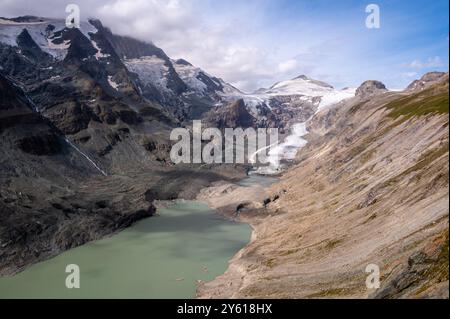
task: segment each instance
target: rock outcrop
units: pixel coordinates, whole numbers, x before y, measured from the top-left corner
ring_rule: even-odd
[[[382,93],[387,92],[387,88],[386,87],[382,82],[371,80],[365,82],[358,88],[355,95],[361,98],[366,98]]]
[[[442,80],[444,77],[448,76],[448,73],[442,72],[429,72],[422,76],[422,78],[414,81],[405,89],[408,91],[418,91],[423,90],[427,87]]]
[[[257,121],[248,111],[243,100],[239,99],[225,107],[218,107],[210,111],[205,117],[205,122],[211,125],[220,129],[231,128],[244,128],[253,127]]]

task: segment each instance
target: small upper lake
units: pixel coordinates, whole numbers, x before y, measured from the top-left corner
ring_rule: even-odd
[[[273,176],[267,175],[262,175],[254,173],[250,175],[245,179],[241,180],[238,184],[240,186],[245,187],[249,187],[257,185],[266,188],[270,187],[270,186],[280,180],[279,179],[279,178]]]
[[[0,278],[0,298],[170,298],[183,299],[195,297],[198,280],[210,281],[227,270],[229,260],[250,241],[251,231],[250,225],[232,222],[223,218],[204,204],[193,201],[180,201],[169,207],[158,210],[158,216],[144,220],[112,237],[90,243],[63,253],[55,258],[39,263],[12,277]],[[65,271],[68,264],[77,264],[80,269],[80,289],[68,289],[65,285],[67,275]]]

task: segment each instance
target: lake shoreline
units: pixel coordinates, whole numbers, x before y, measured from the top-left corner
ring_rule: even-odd
[[[277,177],[262,175],[254,175],[248,177],[239,183],[227,183],[219,182],[212,186],[203,189],[196,199],[205,203],[219,214],[240,223],[247,223],[251,228],[251,234],[250,241],[243,247],[229,260],[227,270],[222,274],[211,281],[198,284],[196,298],[201,299],[213,299],[215,289],[223,290],[223,286],[231,282],[236,283],[231,287],[229,285],[230,291],[238,291],[240,286],[244,284],[245,280],[244,276],[246,267],[241,258],[247,247],[248,247],[257,240],[259,231],[259,221],[270,216],[270,211],[265,207],[267,200],[272,200],[277,195],[272,195],[268,188],[279,180],[277,175]],[[252,184],[242,185],[243,182],[252,178],[257,180]],[[229,292],[229,298],[233,298],[233,294]],[[261,182],[267,179],[267,185]]]
[[[131,227],[113,236],[89,243],[67,251],[55,257],[33,266],[13,277],[0,278],[0,298],[36,298],[89,299],[93,298],[146,299],[189,299],[195,297],[198,282],[211,281],[226,270],[228,262],[236,253],[249,242],[252,233],[249,224],[237,223],[223,217],[203,203],[190,200],[178,200],[163,203],[154,218],[144,219]],[[81,289],[66,289],[64,283],[67,275],[64,271],[69,264],[79,265],[81,280]]]

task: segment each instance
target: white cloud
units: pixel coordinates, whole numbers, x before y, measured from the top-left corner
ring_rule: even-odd
[[[116,32],[123,34],[131,35],[147,41],[163,39],[169,38],[169,42],[176,36],[187,35],[191,30],[197,26],[195,16],[191,5],[191,1],[167,0],[114,0],[99,6],[97,10],[97,15],[105,24],[109,26]]]
[[[423,62],[419,59],[417,59],[413,61],[407,65],[410,68],[418,69],[433,68],[442,67],[444,64],[440,57],[438,56],[434,56],[436,57],[429,58],[424,62]]]
[[[419,76],[420,75],[416,72],[405,72],[401,74],[402,77],[407,78],[415,78]]]
[[[285,61],[278,64],[278,67],[279,71],[284,72],[289,72],[293,71],[297,68],[299,64],[297,60],[293,59],[292,59]]]
[[[261,82],[274,77],[278,71],[282,73],[289,70],[278,70],[277,63],[271,60],[270,53],[264,50],[259,46],[243,38],[247,25],[238,19],[221,21],[207,21],[203,10],[196,5],[199,1],[185,0],[115,0],[98,7],[97,14],[99,18],[116,33],[135,37],[145,41],[151,41],[161,48],[172,58],[183,58],[200,67],[215,76],[220,77],[246,91],[250,91],[258,88]],[[242,24],[240,29],[235,27],[235,23]]]

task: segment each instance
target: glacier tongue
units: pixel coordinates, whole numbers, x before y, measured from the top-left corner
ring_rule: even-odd
[[[322,96],[317,112],[319,112],[324,109],[339,103],[344,100],[354,97],[356,93],[356,89],[345,89],[340,91],[334,90],[335,91],[329,93]]]
[[[124,62],[127,68],[132,72],[136,73],[143,82],[145,84],[149,84],[149,83],[153,85],[163,92],[170,92],[170,89],[168,87],[168,74],[169,70],[167,66],[165,65],[166,61],[156,56],[145,56],[140,58],[134,59],[126,59]]]
[[[272,175],[280,173],[281,167],[282,169],[281,161],[294,160],[297,153],[302,147],[306,146],[307,142],[303,137],[308,134],[306,127],[306,122],[298,123],[293,125],[291,129],[291,134],[285,138],[284,142],[258,150],[254,155],[255,155],[270,148],[268,154],[268,158],[269,165],[267,166],[260,167],[255,170],[255,173],[263,175]]]
[[[297,96],[305,102],[314,104],[314,99],[320,99],[317,105],[316,114],[325,109],[355,96],[356,90],[348,88],[341,90],[337,90],[325,83],[311,79],[305,76],[301,76],[294,79],[277,83],[269,89],[261,89],[251,95],[247,95],[246,103],[248,108],[255,109],[259,103],[264,103],[271,109],[270,100],[276,97]],[[291,134],[286,137],[284,141],[271,147],[268,156],[270,165],[263,167],[259,167],[255,173],[269,175],[279,173],[282,167],[281,161],[289,161],[294,160],[299,150],[308,143],[303,137],[309,133],[306,128],[307,121],[296,123],[291,126]],[[262,149],[257,152],[266,151],[266,149]]]

